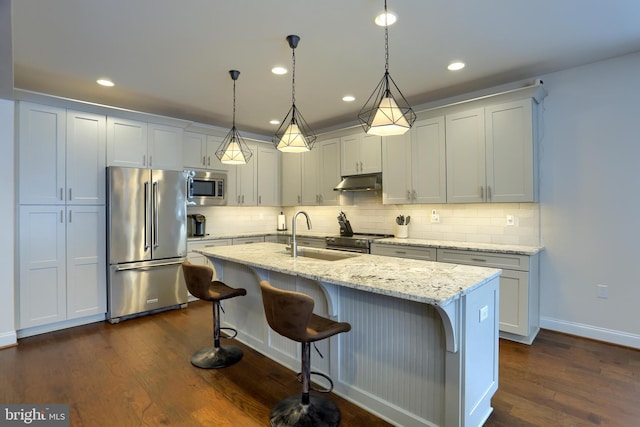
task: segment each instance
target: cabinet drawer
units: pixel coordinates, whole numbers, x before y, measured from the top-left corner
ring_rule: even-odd
[[[443,262],[470,265],[496,268],[525,271],[529,271],[529,256],[524,255],[497,253],[492,253],[476,251],[455,250],[443,249],[438,249],[437,254],[437,262]]]
[[[233,245],[248,244],[255,243],[264,242],[264,236],[254,236],[256,237],[235,238],[232,239],[233,243]]]
[[[371,246],[371,254],[404,258],[419,259],[419,260],[436,261],[436,248],[428,247],[413,247],[398,245],[390,245],[378,243],[373,243]]]
[[[201,249],[210,247],[225,246],[231,245],[231,239],[217,239],[215,240],[210,240],[190,242],[187,243],[187,247],[189,252],[193,251],[195,249]]]

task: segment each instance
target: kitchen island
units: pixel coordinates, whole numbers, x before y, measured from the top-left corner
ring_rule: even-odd
[[[483,424],[491,413],[491,399],[498,386],[498,289],[500,270],[364,254],[353,254],[320,249],[302,248],[305,256],[291,257],[283,244],[258,243],[249,245],[206,248],[199,251],[213,261],[219,278],[231,286],[247,288],[247,296],[225,301],[226,313],[222,323],[238,329],[238,339],[260,352],[297,372],[300,366],[299,345],[270,330],[264,318],[259,281],[268,280],[276,287],[308,293],[316,302],[314,313],[352,324],[352,331],[317,343],[324,358],[312,357],[312,368],[330,375],[335,383],[334,392],[397,425],[477,426]]]

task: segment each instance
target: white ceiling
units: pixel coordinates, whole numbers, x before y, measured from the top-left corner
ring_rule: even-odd
[[[292,33],[302,37],[296,52],[296,105],[315,132],[357,120],[357,114],[384,73],[384,29],[373,24],[373,17],[383,10],[383,0],[13,0],[14,79],[17,88],[227,127],[231,125],[233,83],[227,71],[237,68],[241,73],[237,83],[237,126],[240,131],[270,135],[278,128],[268,123],[272,119],[283,119],[291,105],[291,74],[276,76],[269,71],[277,64],[291,69],[291,51],[284,37]],[[400,17],[389,29],[390,73],[412,106],[480,89],[535,78],[543,74],[640,50],[640,0],[388,0],[388,7]],[[455,74],[445,68],[453,60],[463,60],[468,66]],[[98,86],[94,81],[103,76],[113,79],[117,86],[109,89]],[[340,99],[347,94],[355,95],[357,101],[347,104]]]

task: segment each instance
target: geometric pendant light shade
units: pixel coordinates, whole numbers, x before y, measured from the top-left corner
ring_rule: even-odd
[[[367,134],[384,136],[404,134],[410,129],[416,119],[416,115],[402,94],[389,73],[388,32],[388,27],[385,21],[385,72],[382,78],[358,115],[359,120],[364,129]],[[387,4],[385,0],[384,9],[387,17]]]
[[[291,153],[297,153],[310,151],[313,147],[317,138],[308,125],[297,108],[295,102],[295,50],[301,37],[294,35],[290,35],[285,38],[292,49],[292,60],[293,64],[292,71],[292,106],[273,137],[273,141],[279,151]]]
[[[232,127],[229,133],[226,135],[216,153],[216,155],[223,164],[246,164],[252,156],[252,153],[244,140],[237,131],[235,124],[235,116],[236,110],[235,106],[236,102],[236,81],[240,73],[238,70],[230,70],[229,73],[234,82],[233,87],[233,118]]]

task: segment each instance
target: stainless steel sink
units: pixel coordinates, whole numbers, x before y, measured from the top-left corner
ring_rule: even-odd
[[[316,249],[305,247],[297,247],[297,256],[310,258],[327,261],[334,261],[346,259],[356,257],[361,254],[347,252],[327,250]],[[284,253],[291,254],[291,250],[292,249],[288,248]]]

